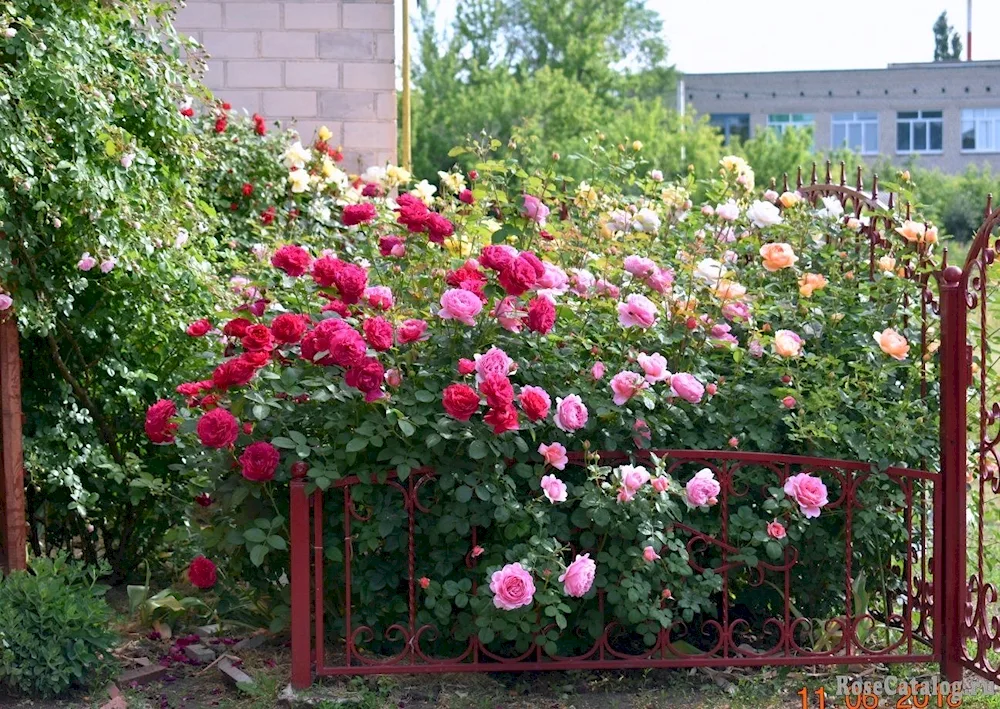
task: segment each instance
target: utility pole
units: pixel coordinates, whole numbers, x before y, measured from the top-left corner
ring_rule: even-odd
[[[967,0],[967,61],[972,61],[972,0]]]
[[[680,150],[680,156],[683,170],[686,162],[686,147],[684,143],[685,123],[685,83],[683,78],[679,78],[677,84],[677,95],[676,99],[677,107],[677,111],[680,121],[680,131],[682,135],[682,140]]]

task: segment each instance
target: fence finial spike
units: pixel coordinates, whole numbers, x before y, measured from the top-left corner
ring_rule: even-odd
[[[782,192],[787,192],[788,190],[789,183],[788,182],[788,176],[787,172],[783,174],[783,187]]]
[[[810,184],[815,186],[818,182],[817,173],[817,163],[813,162],[811,171]]]
[[[911,205],[908,201],[906,204],[905,213],[905,218],[906,220],[910,220],[911,216]]]
[[[825,165],[825,184],[832,184],[832,171],[831,173],[832,163],[828,158]]]
[[[988,217],[992,212],[992,201],[993,197],[992,193],[988,193],[986,202],[985,217]]]
[[[844,161],[840,161],[840,177],[839,182],[840,186],[846,186],[846,165]]]
[[[878,176],[876,172],[873,175],[872,188],[872,192],[871,190],[873,200],[877,200],[878,196]]]
[[[888,202],[888,207],[891,211],[894,208],[895,194],[896,193],[890,192]]]

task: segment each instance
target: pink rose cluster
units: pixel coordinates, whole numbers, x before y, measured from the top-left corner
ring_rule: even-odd
[[[494,606],[500,610],[511,611],[533,605],[536,588],[530,571],[518,562],[505,565],[492,574],[489,587],[493,595]],[[567,596],[579,598],[585,596],[592,588],[596,575],[596,564],[588,554],[577,555],[558,578],[563,585],[563,591]]]

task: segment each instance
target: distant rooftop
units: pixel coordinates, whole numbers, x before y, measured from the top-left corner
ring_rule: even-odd
[[[951,61],[898,63],[890,63],[886,68],[824,69],[765,71],[744,71],[693,73],[681,73],[687,76],[723,76],[733,74],[773,74],[778,75],[801,74],[840,73],[855,72],[881,72],[889,70],[910,69],[922,69],[941,70],[966,68],[971,69],[986,69],[995,68],[1000,69],[1000,60],[961,61],[953,60]]]

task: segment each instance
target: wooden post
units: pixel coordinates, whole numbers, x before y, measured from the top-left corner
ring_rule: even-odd
[[[2,484],[0,488],[0,562],[4,572],[26,569],[26,532],[23,469],[22,415],[21,406],[21,364],[16,320],[12,310],[8,310],[0,322],[0,462],[2,466]]]

